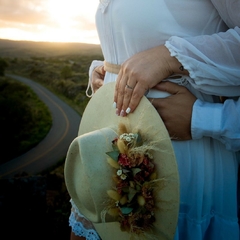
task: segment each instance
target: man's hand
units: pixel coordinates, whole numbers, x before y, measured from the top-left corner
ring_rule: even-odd
[[[103,66],[99,66],[94,69],[92,73],[92,74],[91,78],[92,77],[91,81],[92,79],[92,84],[93,92],[95,93],[103,84],[104,79],[105,75],[104,66],[102,65]]]
[[[174,140],[187,140],[192,139],[191,134],[191,123],[192,111],[193,105],[197,98],[186,88],[170,82],[162,82],[155,86],[156,89],[170,93],[172,95],[166,98],[149,99],[158,112],[162,119],[169,133],[170,137]]]

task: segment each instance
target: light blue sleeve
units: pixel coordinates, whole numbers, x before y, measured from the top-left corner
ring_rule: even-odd
[[[198,99],[194,104],[193,109],[192,115],[191,130],[193,139],[197,139],[201,138],[205,136],[211,137],[219,140],[225,145],[228,150],[239,151],[240,149],[240,98],[235,101],[231,99],[226,100],[224,103],[225,104],[204,102]]]

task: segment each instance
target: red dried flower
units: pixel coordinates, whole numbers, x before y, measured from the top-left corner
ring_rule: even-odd
[[[130,167],[130,162],[128,156],[125,154],[120,153],[118,158],[118,162],[121,166],[126,167]]]

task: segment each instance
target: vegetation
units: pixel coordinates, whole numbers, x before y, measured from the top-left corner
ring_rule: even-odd
[[[0,58],[0,76],[4,76],[5,70],[6,69],[8,65],[6,61],[5,60]]]
[[[68,219],[70,214],[70,199],[63,178],[63,166],[59,166],[54,170],[42,175],[36,176],[30,176],[23,174],[13,179],[0,179],[0,206],[1,232],[2,236],[10,236],[6,239],[13,239],[36,240],[49,239],[66,240],[70,239],[70,228],[68,223]]]
[[[15,74],[27,77],[40,83],[49,89],[60,97],[70,105],[81,115],[84,111],[85,107],[89,100],[85,93],[88,83],[88,70],[91,63],[93,59],[102,59],[101,55],[69,55],[63,56],[42,58],[38,58],[34,57],[30,58],[7,58],[5,59],[8,63],[7,71]]]
[[[18,176],[14,179],[0,179],[0,214],[2,222],[3,235],[10,235],[11,239],[19,238],[28,239],[53,239],[64,240],[69,239],[70,229],[68,225],[68,219],[70,212],[70,198],[66,189],[63,173],[64,160],[60,159],[59,165],[55,166],[51,169],[45,171],[37,176],[29,176],[25,174]],[[88,82],[88,71],[90,64],[93,59],[103,59],[102,54],[99,46],[79,43],[40,43],[20,41],[0,40],[0,55],[3,61],[0,61],[0,73],[2,65],[3,72],[11,73],[24,76],[36,81],[48,88],[60,97],[75,109],[78,113],[82,114],[89,99],[86,96],[85,92]],[[18,82],[2,77],[0,80],[0,133],[1,155],[0,160],[2,161],[5,149],[14,156],[34,145],[36,141],[40,141],[42,136],[47,133],[51,125],[49,118],[49,112],[29,88]],[[18,223],[14,225],[16,231],[12,231],[12,220]],[[16,144],[15,151],[11,149]],[[38,134],[38,140],[35,139]]]
[[[51,115],[46,105],[41,101],[39,99],[32,89],[22,83],[2,77],[0,79],[0,107],[1,111],[0,120],[0,139],[1,153],[0,164],[12,159],[24,153],[36,145],[44,138],[51,128],[52,120]]]
[[[1,40],[0,38],[0,54],[4,57],[0,59],[0,74],[4,75],[4,72],[11,73],[27,77],[40,83],[56,94],[71,106],[81,115],[83,112],[89,100],[85,93],[88,83],[88,69],[93,59],[102,59],[101,51],[99,46],[95,45],[72,43],[74,44],[62,43],[49,43]],[[7,161],[25,152],[39,142],[47,133],[50,127],[49,118],[49,113],[46,107],[42,105],[31,90],[22,84],[15,81],[9,81],[1,79],[0,92],[1,92],[0,103],[0,107],[4,111],[0,118],[0,122],[3,129],[1,137],[2,148],[8,153],[1,158],[0,163]],[[14,142],[14,150],[9,152],[9,144],[10,142]]]

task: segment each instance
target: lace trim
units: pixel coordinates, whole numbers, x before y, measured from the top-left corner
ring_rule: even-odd
[[[70,201],[72,205],[71,213],[69,219],[69,225],[72,229],[72,231],[76,236],[85,237],[86,239],[87,240],[101,240],[101,239],[94,228],[93,224],[81,214],[72,200],[70,200]]]

